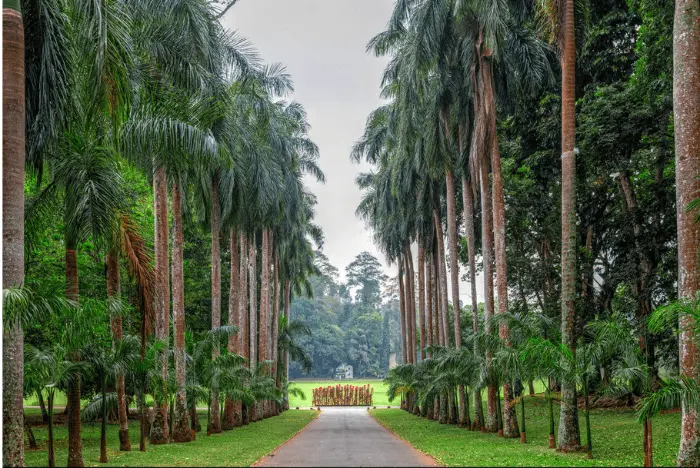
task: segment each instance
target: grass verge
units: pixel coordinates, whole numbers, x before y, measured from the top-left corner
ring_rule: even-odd
[[[562,454],[548,448],[548,423],[546,407],[540,397],[527,398],[526,409],[527,444],[521,444],[519,439],[504,439],[492,434],[468,431],[457,426],[445,425],[409,414],[399,409],[376,409],[371,414],[384,426],[409,442],[419,450],[431,456],[446,466],[641,466],[643,462],[642,440],[643,430],[642,425],[636,422],[634,411],[623,409],[593,410],[591,416],[593,451],[593,460],[586,459],[585,454]],[[656,466],[670,466],[675,464],[680,434],[680,415],[676,413],[657,416],[653,422],[654,462]],[[580,418],[582,440],[585,444],[585,431],[582,413]]]
[[[148,445],[146,452],[138,452],[139,421],[130,420],[130,435],[132,446],[132,452],[118,452],[118,424],[109,424],[107,443],[109,464],[98,464],[99,454],[100,424],[83,423],[83,455],[86,466],[248,466],[277,447],[300,431],[318,415],[316,411],[292,410],[280,415],[215,435],[207,436],[205,431],[197,433],[196,441],[184,444]],[[38,451],[25,448],[25,462],[27,466],[47,466],[47,431],[45,426],[33,428],[39,447]],[[67,430],[65,426],[59,426],[55,428],[56,435],[55,448],[57,466],[65,466],[67,461]],[[206,415],[199,415],[202,427],[206,427]]]

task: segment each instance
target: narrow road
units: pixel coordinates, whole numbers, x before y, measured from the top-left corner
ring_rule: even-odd
[[[258,462],[256,466],[393,466],[437,466],[434,460],[416,450],[408,443],[400,439],[375,421],[368,413],[365,407],[330,407],[322,409],[321,415],[295,437],[271,454],[266,456]]]

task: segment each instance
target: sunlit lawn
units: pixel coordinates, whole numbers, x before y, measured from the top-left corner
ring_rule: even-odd
[[[197,433],[197,441],[181,444],[147,445],[147,452],[139,452],[139,423],[135,420],[130,420],[130,436],[132,447],[132,452],[119,452],[118,424],[108,424],[108,450],[109,466],[248,466],[290,438],[316,417],[317,412],[306,410],[290,410],[279,416],[267,419],[215,435],[207,436],[205,431]],[[86,466],[106,466],[98,463],[99,457],[100,423],[84,423],[82,435],[83,443],[83,455]],[[33,428],[40,450],[25,450],[25,462],[27,466],[47,466],[47,431],[45,426]],[[67,458],[67,430],[65,425],[56,427],[56,466],[66,466]],[[206,414],[200,414],[201,427],[206,427]]]
[[[400,405],[398,399],[393,402],[389,402],[386,394],[388,386],[382,380],[372,379],[348,379],[346,380],[295,380],[293,386],[301,389],[304,393],[305,399],[290,395],[290,407],[309,407],[312,403],[312,390],[317,387],[334,386],[338,384],[345,385],[349,385],[362,386],[368,384],[374,389],[373,400],[374,406]]]
[[[540,397],[526,398],[526,424],[528,444],[523,444],[517,439],[504,439],[492,434],[468,431],[463,428],[441,424],[411,415],[399,409],[373,409],[372,414],[382,423],[421,450],[448,466],[643,466],[642,425],[637,422],[633,410],[611,409],[593,410],[591,416],[593,451],[593,460],[586,459],[585,454],[562,454],[548,448],[548,421],[546,406]],[[665,466],[674,465],[680,436],[680,415],[677,413],[657,416],[653,421],[654,466]],[[583,443],[585,444],[585,429],[584,416],[580,413],[580,425]],[[555,420],[558,428],[558,406],[555,406]]]

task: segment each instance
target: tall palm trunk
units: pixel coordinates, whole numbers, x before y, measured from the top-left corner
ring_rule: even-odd
[[[418,244],[418,293],[420,336],[420,352],[421,360],[424,360],[426,356],[425,349],[427,344],[426,339],[426,311],[425,302],[426,298],[425,289],[425,263],[424,250],[420,241]]]
[[[173,183],[172,194],[173,239],[172,256],[173,315],[174,329],[174,352],[177,389],[172,434],[173,442],[188,442],[192,440],[192,434],[188,415],[186,391],[185,334],[184,295],[183,237],[182,196],[180,183]]]
[[[441,328],[443,335],[442,344],[445,348],[450,346],[449,331],[448,302],[447,280],[445,256],[444,241],[444,236],[441,223],[436,209],[433,214],[437,237],[438,263],[438,271],[441,305],[440,309],[441,317]]]
[[[454,180],[454,176],[451,170],[446,171],[446,186],[447,218],[447,230],[450,255],[450,273],[451,289],[454,317],[455,348],[460,350],[461,346],[460,306],[459,295],[459,271],[457,241],[457,220],[455,204],[456,198]],[[458,394],[459,398],[458,404],[459,416],[459,424],[463,425],[467,417],[466,410],[463,387],[460,387]]]
[[[238,333],[240,337],[238,353],[245,358],[248,363],[248,367],[250,367],[249,326],[248,301],[248,271],[249,267],[248,256],[248,245],[247,236],[241,231],[240,238],[239,281],[240,281],[238,301],[238,320],[241,328]],[[247,424],[250,416],[250,412],[248,408],[244,416],[242,403],[241,405],[239,419],[240,425]]]
[[[678,297],[692,301],[700,290],[700,269],[697,262],[700,257],[700,223],[694,221],[694,213],[688,212],[686,206],[700,193],[700,7],[695,0],[676,0],[674,22],[674,78],[673,82],[676,164],[676,192],[678,247]],[[700,415],[696,409],[683,404],[682,416],[681,440],[678,455],[678,464],[684,466],[700,466]],[[690,328],[690,319],[685,318],[681,326],[684,331],[680,334],[680,370],[682,374],[697,380],[699,358],[697,340]]]
[[[434,346],[433,335],[433,302],[434,298],[433,291],[432,262],[432,256],[429,252],[426,257],[424,249],[423,253],[425,257],[425,273],[424,272],[426,295],[426,302],[425,306],[426,312],[426,346]],[[430,352],[427,357],[431,357]]]
[[[116,379],[116,390],[118,407],[120,451],[131,451],[128,427],[128,409],[125,396],[125,383],[124,374],[120,373]],[[109,298],[119,300],[121,295],[120,284],[120,273],[118,256],[115,251],[110,250],[106,256],[107,272],[107,294]],[[122,340],[123,336],[122,316],[113,316],[111,319],[111,326],[113,345]]]
[[[156,324],[155,335],[156,339],[164,342],[168,347],[170,320],[170,288],[169,239],[167,193],[167,180],[165,168],[160,167],[154,170],[153,186],[154,190],[154,225],[155,272],[156,290],[156,309],[155,320]],[[155,400],[154,417],[149,436],[151,444],[166,444],[169,439],[168,408],[167,399],[159,402]],[[158,360],[164,387],[168,377],[168,352],[166,348],[160,355]],[[164,396],[166,388],[162,388]]]
[[[3,267],[2,280],[3,288],[22,288],[24,281],[24,175],[25,153],[25,111],[24,29],[19,0],[3,2],[3,31],[2,35],[3,63],[3,198],[2,212],[3,246]],[[23,368],[23,331],[21,323],[17,321],[3,328],[3,466],[24,466]]]
[[[258,360],[258,316],[257,292],[256,253],[257,249],[255,233],[252,233],[249,242],[249,253],[248,257],[249,263],[248,280],[250,304],[249,305],[249,362],[251,367],[251,371],[255,372]],[[251,408],[249,417],[251,421],[257,421],[259,417],[258,405],[256,403],[255,407]]]
[[[491,63],[487,62],[483,68],[485,89],[485,99],[490,103],[488,107],[489,132],[493,186],[493,199],[492,199],[495,257],[497,285],[498,314],[508,314],[508,295],[507,272],[506,243],[506,228],[504,190],[501,169],[501,162],[496,125],[496,110]],[[510,377],[506,375],[503,384],[503,433],[505,437],[516,438],[520,437],[515,406],[511,403],[514,398]],[[506,347],[510,347],[509,328],[504,322],[499,328],[499,336],[504,342]]]
[[[493,241],[491,192],[488,171],[488,162],[484,161],[480,167],[480,185],[482,216],[482,246],[484,281],[484,317],[486,325],[485,333],[490,333],[489,321],[493,315],[494,311],[493,270],[493,251],[492,247]],[[489,385],[487,399],[487,410],[486,427],[489,432],[498,432],[498,419],[496,403],[496,387],[493,385]],[[491,372],[491,364],[492,358],[491,353],[487,353],[486,358],[487,372]]]
[[[68,420],[68,466],[83,466],[81,431],[80,404],[81,387],[80,376],[70,382],[67,392]],[[75,241],[67,237],[66,242],[65,261],[66,259],[66,298],[77,303],[79,298],[79,287],[77,257],[77,246]],[[74,360],[79,359],[79,355],[75,354],[70,358]]]
[[[402,363],[407,364],[409,355],[407,347],[406,314],[405,307],[406,309],[405,298],[405,292],[403,276],[403,259],[399,255],[398,264],[399,299],[400,301],[400,327],[401,339]]]
[[[406,274],[406,305],[407,319],[408,341],[409,360],[412,364],[416,364],[416,349],[415,351],[416,335],[415,331],[416,325],[415,302],[415,279],[412,256],[408,243],[405,248]]]
[[[291,282],[289,279],[285,279],[284,302],[284,316],[287,320],[287,324],[291,322],[290,312],[291,288]],[[285,377],[287,382],[289,382],[289,353],[287,348],[284,352],[283,363],[285,371]],[[285,403],[285,410],[289,409],[289,400],[288,395],[284,395],[286,396]]]
[[[228,313],[228,325],[238,327],[238,332],[228,338],[227,349],[228,353],[237,353],[241,354],[242,326],[241,318],[239,314],[239,294],[240,282],[239,273],[240,269],[239,260],[239,254],[236,231],[232,228],[229,233],[230,269],[230,279]],[[222,425],[222,430],[230,430],[237,425],[238,418],[240,414],[240,401],[235,402],[227,397],[225,401]]]
[[[476,284],[475,236],[474,221],[474,196],[470,178],[466,175],[462,177],[463,215],[465,222],[465,227],[467,243],[471,294],[471,300],[473,331],[476,336],[479,330],[478,321],[478,304]],[[481,400],[481,394],[479,390],[475,388],[474,393],[474,414],[473,429],[480,429],[483,419],[483,412]],[[474,347],[475,355],[477,350],[477,345],[475,342]]]
[[[261,265],[261,280],[259,312],[259,328],[260,332],[259,345],[259,354],[258,361],[261,362],[270,360],[270,309],[269,305],[270,299],[270,274],[269,237],[269,230],[266,228],[262,230]],[[269,401],[263,401],[261,405],[264,417],[269,417]]]
[[[562,84],[562,132],[561,136],[562,184],[562,236],[561,277],[561,326],[562,342],[572,350],[575,346],[575,306],[576,236],[575,185],[575,63],[574,0],[564,0],[563,5],[564,10],[562,27],[563,43],[563,52],[561,56]],[[562,378],[561,392],[560,421],[558,435],[559,447],[564,450],[578,449],[580,445],[580,437],[575,383]]]
[[[273,260],[273,285],[274,289],[273,294],[272,319],[272,332],[271,341],[272,353],[271,357],[272,361],[272,374],[276,381],[277,390],[281,390],[281,382],[278,378],[278,345],[279,323],[279,303],[280,299],[279,268],[279,262],[277,250],[273,239],[271,247]],[[273,402],[273,415],[279,414],[277,404]]]
[[[220,242],[220,224],[219,191],[218,186],[219,178],[217,170],[212,179],[211,193],[212,199],[211,224],[211,233],[212,241],[211,254],[212,258],[211,271],[212,275],[211,280],[212,295],[211,312],[211,324],[212,328],[217,328],[221,326],[221,265]],[[221,421],[219,403],[219,388],[217,382],[213,382],[211,388],[211,416],[208,431],[210,433],[221,433]],[[216,359],[220,353],[219,343],[215,341],[212,351],[212,360]]]

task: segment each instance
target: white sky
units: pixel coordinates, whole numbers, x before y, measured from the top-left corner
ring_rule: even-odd
[[[320,149],[320,166],[328,180],[324,186],[309,179],[309,185],[318,198],[317,219],[325,234],[324,252],[344,277],[344,269],[360,251],[369,251],[379,258],[389,275],[396,275],[396,266],[389,268],[384,258],[373,245],[371,233],[355,215],[355,210],[362,196],[354,181],[359,172],[368,170],[369,166],[350,163],[349,156],[353,143],[361,136],[368,114],[383,103],[379,96],[381,74],[389,58],[377,58],[365,52],[366,43],[385,28],[393,7],[393,0],[242,0],[229,10],[223,21],[226,26],[239,32],[253,43],[265,61],[284,63],[294,82],[295,91],[291,99],[301,102],[307,111],[311,127],[310,136]],[[459,296],[464,303],[470,303],[467,283],[461,283]],[[482,288],[479,277],[477,287]]]

